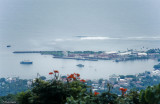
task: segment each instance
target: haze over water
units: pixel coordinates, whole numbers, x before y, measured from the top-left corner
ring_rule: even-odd
[[[97,0],[29,0],[0,0],[0,75],[5,77],[10,76],[20,76],[26,78],[32,78],[38,72],[41,74],[47,75],[49,71],[55,69],[59,70],[64,74],[73,72],[77,72],[81,73],[83,77],[88,78],[95,78],[106,77],[112,74],[132,74],[145,71],[146,70],[153,70],[152,68],[154,64],[157,64],[157,61],[152,60],[144,61],[133,61],[117,63],[113,63],[112,61],[84,62],[72,60],[63,60],[53,59],[52,56],[42,56],[38,54],[13,54],[12,51],[23,50],[68,50],[72,51],[81,50],[90,50],[97,51],[101,50],[106,51],[116,51],[121,50],[134,49],[141,50],[142,47],[149,48],[159,48],[160,40],[160,1],[158,0]],[[34,64],[30,66],[23,66],[18,63],[23,60],[28,59],[32,60]],[[80,63],[85,64],[84,69],[78,69],[75,65]],[[11,45],[11,48],[6,48],[6,45]],[[87,70],[91,75],[85,74]],[[134,67],[128,67],[132,65]]]

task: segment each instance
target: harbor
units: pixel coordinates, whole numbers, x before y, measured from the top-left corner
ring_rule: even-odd
[[[112,62],[115,60],[107,60],[89,61],[85,60],[87,61],[73,59],[69,59],[53,58],[53,55],[46,55],[38,53],[37,54],[33,53],[34,54],[30,53],[16,54],[12,53],[13,51],[4,52],[6,53],[1,53],[1,59],[0,61],[1,71],[0,75],[3,77],[12,76],[10,77],[18,76],[22,78],[30,79],[31,78],[35,78],[37,73],[40,73],[41,75],[48,76],[48,72],[53,71],[51,70],[55,69],[60,71],[62,75],[66,75],[74,72],[76,73],[80,73],[82,78],[90,79],[109,78],[109,75],[116,74],[120,75],[123,74],[123,75],[130,74],[134,74],[146,71],[152,71],[155,64],[158,64],[158,61],[153,59],[141,60],[137,60],[133,61],[133,60],[124,61],[116,62]],[[33,64],[29,65],[24,65],[19,63],[22,61],[27,59],[33,62]],[[82,64],[85,66],[83,67],[77,67],[78,64]]]
[[[107,60],[113,60],[115,62],[127,61],[132,60],[137,60],[154,59],[159,59],[160,57],[160,50],[156,50],[159,52],[151,52],[155,50],[151,49],[150,49],[146,51],[129,50],[125,51],[117,51],[119,52],[113,51],[109,52],[105,51],[97,51],[99,52],[95,51],[14,51],[13,53],[17,54],[30,53],[38,53],[42,55],[51,55],[54,57],[52,58],[65,59],[69,59],[85,61],[90,61]]]

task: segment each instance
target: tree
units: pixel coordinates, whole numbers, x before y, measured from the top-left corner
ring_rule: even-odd
[[[140,102],[143,104],[159,104],[160,102],[160,83],[159,85],[153,86],[154,87],[149,86],[144,90],[141,91],[140,96]]]
[[[30,104],[30,98],[32,95],[31,96],[31,91],[27,91],[25,92],[20,92],[17,96],[17,100],[19,103],[20,104]]]

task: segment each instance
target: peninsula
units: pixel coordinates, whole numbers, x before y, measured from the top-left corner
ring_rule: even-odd
[[[90,61],[107,60],[114,60],[116,62],[132,60],[147,59],[160,59],[160,49],[150,49],[146,51],[142,51],[132,50],[133,49],[129,50],[121,52],[122,51],[114,52],[98,51],[16,51],[12,53],[19,53],[17,54],[24,53],[39,53],[43,55],[53,55],[53,58],[68,59],[81,60],[86,61]]]

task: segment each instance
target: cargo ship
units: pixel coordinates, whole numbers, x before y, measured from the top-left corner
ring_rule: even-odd
[[[32,64],[34,62],[27,60],[23,60],[25,61],[21,61],[20,64]]]

